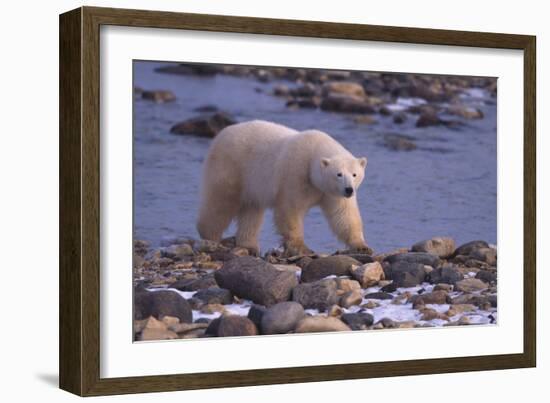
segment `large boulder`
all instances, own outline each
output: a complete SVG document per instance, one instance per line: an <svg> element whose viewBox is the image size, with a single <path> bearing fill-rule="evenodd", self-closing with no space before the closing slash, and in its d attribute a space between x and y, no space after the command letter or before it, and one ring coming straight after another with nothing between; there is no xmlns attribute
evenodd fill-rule
<svg viewBox="0 0 550 403"><path fill-rule="evenodd" d="M427 277L429 282L433 284L439 284L441 283L453 285L458 281L464 279L464 275L454 266L449 265L445 265L441 267L430 272Z"/></svg>
<svg viewBox="0 0 550 403"><path fill-rule="evenodd" d="M310 283L303 283L297 286L293 289L292 296L293 301L297 302L307 309L317 309L321 311L327 310L331 305L338 304L339 300L338 287L337 281L333 279L326 279Z"/></svg>
<svg viewBox="0 0 550 403"><path fill-rule="evenodd" d="M352 266L360 266L361 264L358 260L346 255L334 255L332 256L324 257L312 260L309 264L302 269L301 278L301 282L311 282L319 280L331 275L341 276L350 275Z"/></svg>
<svg viewBox="0 0 550 403"><path fill-rule="evenodd" d="M305 317L305 312L303 307L299 303L291 301L286 301L274 305L267 309L263 315L261 321L261 332L264 334L284 334L294 330L298 322Z"/></svg>
<svg viewBox="0 0 550 403"><path fill-rule="evenodd" d="M280 302L289 300L292 294L293 288L299 284L295 272L279 270L269 263L266 262L261 259L248 256L238 257L224 263L223 267L215 272L215 279L219 286L229 290L234 294L242 298L249 299L260 305L270 306Z"/></svg>
<svg viewBox="0 0 550 403"><path fill-rule="evenodd" d="M153 316L161 321L165 316L169 316L178 318L180 322L188 323L192 323L192 310L190 304L179 294L175 291L167 290L161 290L157 291L141 291L135 292L134 299L134 319L138 320Z"/></svg>

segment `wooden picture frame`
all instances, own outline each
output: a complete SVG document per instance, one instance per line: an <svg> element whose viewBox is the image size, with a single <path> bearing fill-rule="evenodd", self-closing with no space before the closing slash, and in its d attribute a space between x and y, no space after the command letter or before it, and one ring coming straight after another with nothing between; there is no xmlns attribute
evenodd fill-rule
<svg viewBox="0 0 550 403"><path fill-rule="evenodd" d="M162 12L83 7L60 15L60 337L60 388L79 395L85 396L304 382L440 373L532 367L536 365L536 303L535 270L536 217L535 78L536 41L534 36L365 25ZM316 366L117 378L100 378L100 289L99 266L100 228L99 115L100 29L104 25L178 29L377 41L523 50L524 54L524 226L524 314L523 353L499 355Z"/></svg>

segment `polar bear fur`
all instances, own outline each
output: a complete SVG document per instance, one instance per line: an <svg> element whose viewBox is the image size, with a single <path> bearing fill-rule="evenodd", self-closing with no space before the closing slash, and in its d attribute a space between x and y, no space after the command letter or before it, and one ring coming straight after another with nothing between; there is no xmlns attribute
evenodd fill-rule
<svg viewBox="0 0 550 403"><path fill-rule="evenodd" d="M290 256L313 253L304 243L304 218L309 209L316 205L320 206L337 238L354 250L368 250L363 234L362 223L355 192L363 180L367 158L357 158L327 134L317 130L297 131L281 125L264 121L250 121L229 126L222 130L213 140L205 162L202 181L202 200L197 227L200 236L204 239L219 241L232 220L236 218L238 227L236 237L237 246L248 248L255 254L259 253L258 236L266 208L273 208L276 228L282 237L286 253Z"/></svg>

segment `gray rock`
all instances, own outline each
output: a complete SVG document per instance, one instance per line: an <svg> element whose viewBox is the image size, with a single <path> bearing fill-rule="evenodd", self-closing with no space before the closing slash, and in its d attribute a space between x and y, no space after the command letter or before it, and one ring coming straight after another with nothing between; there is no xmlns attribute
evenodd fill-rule
<svg viewBox="0 0 550 403"><path fill-rule="evenodd" d="M326 279L310 283L303 283L295 287L292 293L292 297L293 301L297 302L307 309L316 309L323 311L332 305L337 304L339 301L337 282L333 279Z"/></svg>
<svg viewBox="0 0 550 403"><path fill-rule="evenodd" d="M283 301L289 300L292 294L292 289L299 283L294 272L277 270L274 266L266 262L261 259L248 256L233 259L224 263L223 267L215 272L215 278L220 287L226 288L239 297L249 299L261 305L270 306Z"/></svg>
<svg viewBox="0 0 550 403"><path fill-rule="evenodd" d="M365 312L359 312L357 313L346 313L341 316L341 320L346 324L353 330L365 330L367 327L372 325L374 321L374 317L370 314Z"/></svg>
<svg viewBox="0 0 550 403"><path fill-rule="evenodd" d="M426 272L423 264L410 262L401 260L391 264L389 271L389 277L397 287L413 287L420 284L425 281Z"/></svg>
<svg viewBox="0 0 550 403"><path fill-rule="evenodd" d="M476 274L476 278L481 280L487 283L496 283L497 281L497 273L492 271L486 270L481 270Z"/></svg>
<svg viewBox="0 0 550 403"><path fill-rule="evenodd" d="M427 253L423 252L408 252L404 253L400 253L388 256L383 260L391 264L401 261L412 263L418 263L424 265L432 266L434 268L438 268L441 262L437 256Z"/></svg>
<svg viewBox="0 0 550 403"><path fill-rule="evenodd" d="M446 258L452 255L455 250L455 242L452 238L444 237L436 237L431 239L422 241L417 243L412 246L411 250L414 252L423 252L435 255L441 258Z"/></svg>
<svg viewBox="0 0 550 403"><path fill-rule="evenodd" d="M168 290L161 290L159 291L150 291L136 292L134 296L134 318L138 320L153 316L159 320L166 316L170 316L178 318L181 322L188 323L192 323L192 309L188 302L180 295L177 292Z"/></svg>
<svg viewBox="0 0 550 403"><path fill-rule="evenodd" d="M227 337L246 336L250 336L257 335L258 331L255 324L249 319L247 317L234 315L230 315L228 316L223 316L221 317L218 325L217 332L218 337Z"/></svg>
<svg viewBox="0 0 550 403"><path fill-rule="evenodd" d="M476 240L461 245L455 250L454 255L454 256L461 255L470 255L474 250L482 248L487 248L489 247L488 243L482 240Z"/></svg>
<svg viewBox="0 0 550 403"><path fill-rule="evenodd" d="M217 287L210 287L210 288L199 290L193 297L200 300L204 303L209 304L231 304L233 301L233 295L229 290Z"/></svg>
<svg viewBox="0 0 550 403"><path fill-rule="evenodd" d="M347 275L351 275L350 268L351 270L352 265L361 265L361 263L355 259L346 255L334 255L332 256L324 257L312 260L309 264L302 269L301 278L301 282L311 282L319 280L331 275L342 276Z"/></svg>
<svg viewBox="0 0 550 403"><path fill-rule="evenodd" d="M298 322L305 317L305 312L303 307L299 303L291 301L286 301L274 305L267 309L262 318L261 323L261 330L262 334L284 334L294 330Z"/></svg>
<svg viewBox="0 0 550 403"><path fill-rule="evenodd" d="M458 281L464 279L463 275L456 267L446 265L442 267L437 269L436 269L429 273L428 277L428 281L433 284L439 284L441 283L453 285Z"/></svg>

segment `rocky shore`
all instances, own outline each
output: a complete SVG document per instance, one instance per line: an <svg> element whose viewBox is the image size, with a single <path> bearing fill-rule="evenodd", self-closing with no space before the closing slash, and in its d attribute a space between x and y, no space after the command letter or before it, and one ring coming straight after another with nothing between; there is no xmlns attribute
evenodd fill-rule
<svg viewBox="0 0 550 403"><path fill-rule="evenodd" d="M136 341L206 337L249 336L253 335L368 330L485 324L494 324L497 320L497 247L482 241L473 241L457 247L451 238L436 237L390 253L369 255L340 250L332 255L318 255L285 257L281 249L271 249L261 257L250 256L247 249L235 247L233 237L218 243L203 240L183 239L166 240L159 248L151 249L146 241L134 241L134 333Z"/></svg>
<svg viewBox="0 0 550 403"><path fill-rule="evenodd" d="M325 112L349 115L350 121L359 126L370 126L389 119L397 126L410 126L420 128L432 126L441 126L458 131L472 120L484 119L484 114L480 105L496 101L497 82L495 78L370 72L314 69L186 64L172 64L156 68L158 73L203 77L213 77L217 75L226 75L258 80L256 91L270 94L283 100L288 110L315 109ZM198 115L172 125L170 132L177 135L191 135L203 137L213 137L225 127L240 120L229 111L220 110L216 105L200 105L194 110ZM411 151L417 148L414 138L396 133L387 133L380 143L392 151ZM160 103L173 102L177 97L169 90L144 90L136 87L135 94L143 99Z"/></svg>

